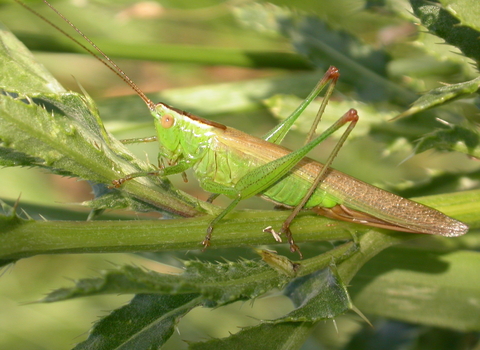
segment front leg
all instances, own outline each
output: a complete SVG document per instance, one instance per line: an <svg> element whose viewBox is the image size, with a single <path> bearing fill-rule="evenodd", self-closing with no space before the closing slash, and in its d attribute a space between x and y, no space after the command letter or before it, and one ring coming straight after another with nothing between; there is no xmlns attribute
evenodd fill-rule
<svg viewBox="0 0 480 350"><path fill-rule="evenodd" d="M155 142L157 141L157 137L155 136L150 136L152 137L134 138L126 139L122 139L119 141L123 144L131 144L140 143Z"/></svg>
<svg viewBox="0 0 480 350"><path fill-rule="evenodd" d="M138 172L130 174L122 178L118 179L112 181L113 188L118 188L126 182L138 177L153 176L167 176L175 174L182 173L191 167L190 162L182 161L175 165L168 167L158 169L153 171L143 172Z"/></svg>
<svg viewBox="0 0 480 350"><path fill-rule="evenodd" d="M209 198L215 199L218 195L223 194L230 198L234 197L236 199L216 217L211 221L207 229L206 235L202 243L205 250L210 244L211 238L213 230L215 224L219 221L232 210L233 210L240 201L242 199L240 194L234 187L230 187L226 186L216 183L212 180L204 179L201 184L201 187L206 191L214 193Z"/></svg>
<svg viewBox="0 0 480 350"><path fill-rule="evenodd" d="M211 238L213 230L215 224L236 207L236 205L240 202L242 198L238 197L233 201L217 216L211 221L207 229L207 232L202 244L204 247L204 251L210 244Z"/></svg>

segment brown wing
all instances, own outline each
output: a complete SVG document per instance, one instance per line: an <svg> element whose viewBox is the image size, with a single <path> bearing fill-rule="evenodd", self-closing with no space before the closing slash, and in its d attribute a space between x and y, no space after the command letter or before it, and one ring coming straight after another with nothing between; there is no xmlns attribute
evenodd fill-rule
<svg viewBox="0 0 480 350"><path fill-rule="evenodd" d="M378 227L407 232L431 234L435 234L449 237L463 235L468 231L468 226L434 209L416 202L406 199L366 183L336 170L330 169L319 187L336 198L339 204L333 208L313 208L318 214L333 218ZM268 162L291 152L288 148L273 144L231 128L227 128L221 138L221 142L236 149L249 156L257 158L264 162ZM324 166L322 164L309 158L304 158L294 169L293 174L308 181L312 181Z"/></svg>

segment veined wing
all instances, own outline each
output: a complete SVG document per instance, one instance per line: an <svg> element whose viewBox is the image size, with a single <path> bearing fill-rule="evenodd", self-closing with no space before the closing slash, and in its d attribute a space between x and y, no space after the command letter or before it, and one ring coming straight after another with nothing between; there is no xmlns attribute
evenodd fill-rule
<svg viewBox="0 0 480 350"><path fill-rule="evenodd" d="M327 192L338 200L339 205L333 208L321 208L313 209L319 214L338 219L379 227L409 232L441 235L446 236L458 236L464 234L468 231L468 226L432 208L396 195L366 183L336 170L330 168L320 186L321 189ZM291 151L285 147L279 146L241 132L229 127L221 137L221 142L248 157L253 157L261 162L268 162L286 155ZM309 158L305 158L293 169L292 174L308 181L312 181L324 166Z"/></svg>

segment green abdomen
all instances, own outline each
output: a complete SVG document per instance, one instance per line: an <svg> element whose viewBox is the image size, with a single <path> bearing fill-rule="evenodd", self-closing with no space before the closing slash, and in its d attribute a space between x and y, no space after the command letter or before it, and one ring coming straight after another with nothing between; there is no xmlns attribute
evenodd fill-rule
<svg viewBox="0 0 480 350"><path fill-rule="evenodd" d="M293 207L299 204L310 188L314 179L312 176L311 181L307 181L296 171L294 171L261 194L261 197L268 199L276 203L286 206ZM338 204L340 204L338 199L329 194L320 187L315 190L307 202L304 208L311 208L316 206L320 206L326 208L330 208Z"/></svg>
<svg viewBox="0 0 480 350"><path fill-rule="evenodd" d="M212 140L211 146L204 155L194 167L197 177L201 183L206 180L231 188L245 175L250 171L255 168L287 154L290 150L267 142L228 128L226 133L235 133L235 137L229 138L224 135L219 139ZM283 206L292 207L298 205L308 191L318 172L322 169L322 165L305 157L291 172L258 195ZM324 189L324 184L321 184L311 196L305 207L310 208L316 206L330 208L339 203L339 199L328 193ZM240 139L237 134L241 134L241 142L236 143Z"/></svg>

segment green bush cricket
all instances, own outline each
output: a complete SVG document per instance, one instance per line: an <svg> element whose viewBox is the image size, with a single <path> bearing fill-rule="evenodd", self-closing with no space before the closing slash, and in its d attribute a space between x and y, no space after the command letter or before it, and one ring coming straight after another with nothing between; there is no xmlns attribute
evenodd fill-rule
<svg viewBox="0 0 480 350"><path fill-rule="evenodd" d="M157 136L144 139L125 140L125 143L159 141L159 159L165 159L168 165L155 171L134 173L113 181L113 187L119 187L125 182L141 176L165 176L180 174L191 168L203 189L214 194L211 199L222 194L234 200L208 225L206 236L202 243L205 248L209 246L214 226L242 200L256 195L286 208L293 208L291 215L287 218L278 233L269 226L264 230L271 233L277 241L281 241L280 234L286 235L292 252L296 251L301 255L290 230L290 224L300 210L309 209L316 213L330 218L399 231L440 235L450 237L464 235L468 230L468 226L434 209L390 193L330 168L333 160L358 120L357 112L352 108L323 133L313 139L313 135L340 74L335 67L331 67L305 100L290 116L262 138L258 138L218 123L201 118L161 103L153 103L130 78L104 53L73 24L48 3L43 1L49 6L95 49L100 56L19 1L15 0L67 36L99 60L128 84L146 104L154 119ZM326 93L305 145L297 150L292 151L279 145L297 119L312 100L328 85ZM309 152L345 124L349 124L326 162L322 164L306 157Z"/></svg>

